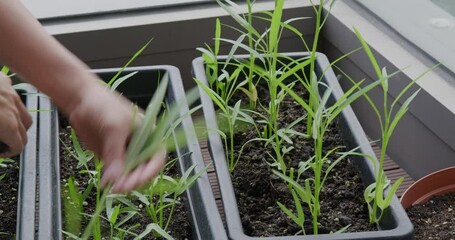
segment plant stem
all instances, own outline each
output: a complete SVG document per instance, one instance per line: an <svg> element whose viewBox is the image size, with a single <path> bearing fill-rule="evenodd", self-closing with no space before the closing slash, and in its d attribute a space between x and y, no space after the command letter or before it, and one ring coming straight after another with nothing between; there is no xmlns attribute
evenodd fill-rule
<svg viewBox="0 0 455 240"><path fill-rule="evenodd" d="M315 159L314 176L314 199L315 197L313 209L314 207L313 216L313 230L314 235L318 235L318 217L320 209L320 205L319 201L321 185L321 181L322 165L323 167L322 160L322 151L323 143L322 138L323 140L323 134L319 134L317 139L315 139L315 144L316 148L315 151L316 155Z"/></svg>
<svg viewBox="0 0 455 240"><path fill-rule="evenodd" d="M253 90L254 86L253 81L253 70L255 63L255 59L254 55L251 51L250 54L250 65L248 79L248 85L250 93L251 93L255 90ZM252 28L253 26L252 9L252 5L251 0L247 0L248 10L248 23ZM248 30L248 36L249 46L252 50L253 48L253 39L252 32ZM255 101L254 101L250 98L249 97L250 109L254 109L255 105Z"/></svg>
<svg viewBox="0 0 455 240"><path fill-rule="evenodd" d="M174 195L173 203L172 205L169 213L167 222L164 228L162 229L166 231L166 230L168 227L171 221L173 213L174 213L175 205L176 205L177 197L175 193Z"/></svg>
<svg viewBox="0 0 455 240"><path fill-rule="evenodd" d="M311 52L311 57L312 61L310 63L310 71L309 86L313 89L318 86L312 86L313 84L318 82L313 80L314 74L317 55L316 55L318 44L321 27L321 22L323 6L323 0L320 0L316 16L316 22L314 38L313 44ZM310 136L312 135L312 129L313 119L311 115L309 115L307 119L307 135ZM319 96L312 96L310 95L314 92L310 90L309 104L310 108L313 108L315 99L319 98Z"/></svg>
<svg viewBox="0 0 455 240"><path fill-rule="evenodd" d="M104 204L107 196L110 191L111 187L110 186L106 188L103 193L99 199L98 204L95 210L95 212L88 225L87 226L81 239L84 240L88 239L91 235L92 234L92 230L95 226L96 225L94 224L99 225L99 217L101 213L104 209ZM99 194L97 192L97 200L98 198Z"/></svg>
<svg viewBox="0 0 455 240"><path fill-rule="evenodd" d="M383 171L383 165L387 149L388 144L388 140L386 138L382 138L384 139L381 144L381 150L379 162L377 179L376 182L376 186L378 186L378 183L383 182L381 183L385 182L384 179L385 177ZM375 197L373 203L373 211L371 215L370 223L376 223L378 220L376 216L377 212L378 204L377 202L379 198L382 198L381 194L384 192L380 191L375 191ZM388 132L388 128L386 131Z"/></svg>
<svg viewBox="0 0 455 240"><path fill-rule="evenodd" d="M234 169L236 164L235 164L234 147L234 126L232 126L231 121L229 121L230 135L230 148L231 154L229 154L230 156L230 166L231 172L230 170L231 174Z"/></svg>

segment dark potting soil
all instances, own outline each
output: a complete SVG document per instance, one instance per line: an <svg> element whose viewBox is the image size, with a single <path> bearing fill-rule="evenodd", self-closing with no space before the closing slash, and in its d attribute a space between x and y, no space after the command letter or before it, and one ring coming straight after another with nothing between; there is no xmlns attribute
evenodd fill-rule
<svg viewBox="0 0 455 240"><path fill-rule="evenodd" d="M15 161L11 163L5 163L7 166L0 168L0 175L6 174L4 178L0 182L0 239L12 239L16 232L17 212L17 197L18 193L19 173L19 166L20 164L19 157L15 157L11 159Z"/></svg>
<svg viewBox="0 0 455 240"><path fill-rule="evenodd" d="M247 145L239 162L232 175L233 183L245 234L252 236L278 236L302 234L300 227L284 214L277 204L278 201L290 209L295 210L294 200L284 181L271 172L271 167L266 163L273 161L266 152L273 153L271 148L264 148L264 144L260 142L254 142ZM345 159L338 164L327 179L320 197L321 208L319 234L335 232L350 224L346 232L374 231L378 229L369 223L368 208L363 198L365 186L363 185L358 172L351 159ZM314 153L313 142L300 136L293 139L295 149L286 155L285 160L297 170L299 162L308 160ZM281 113L279 121L285 125L306 114L291 97L286 97L280 108ZM331 149L344 145L335 123L328 131L324 143L324 154ZM235 134L236 152L238 152L244 143L257 136L255 130L251 130ZM306 234L313 234L312 219L308 209L305 213L305 228ZM306 132L305 121L293 128L300 132ZM260 85L258 89L259 96L269 96ZM313 176L312 170L307 170L301 180ZM261 102L262 106L268 106L267 102ZM299 89L301 96L305 93ZM340 149L346 151L351 149Z"/></svg>
<svg viewBox="0 0 455 240"><path fill-rule="evenodd" d="M407 209L407 213L413 224L415 232L414 235L416 240L438 239L443 240L450 240L455 239L455 193L450 193L433 197L426 203L413 206Z"/></svg>
<svg viewBox="0 0 455 240"><path fill-rule="evenodd" d="M73 158L67 149L61 143L60 147L61 165L61 181L62 191L64 191L64 187L69 177L73 177L78 184L80 192L87 188L89 177L85 174L81 174L78 172L82 169L77 168L77 160ZM183 200L179 199L182 204L177 204L173 214L173 219L168 227L167 232L176 239L191 239L192 234L191 225L187 213L183 204ZM122 225L122 229L128 229L129 227L139 223L141 226L131 231L139 234L143 232L148 224L152 223L151 218L147 216L146 210L142 208L139 213L140 215L136 214L128 223ZM64 120L61 120L62 125L59 132L60 138L67 146L72 146L70 128L66 124ZM88 198L86 206L84 208L85 213L91 214L95 212L96 202L95 189L93 189L91 194ZM176 178L179 174L177 164L168 171L167 173ZM109 223L102 221L103 227L106 231L104 234L109 234ZM134 197L129 199L137 206L142 204ZM89 161L89 169L95 169L93 161ZM150 235L142 239L157 239ZM83 224L82 230L88 222L88 218ZM169 159L172 159L172 154L169 154ZM65 200L66 199L62 199L62 206ZM64 220L64 229L66 224ZM128 239L133 239L133 237L129 237ZM65 215L63 214L63 220Z"/></svg>

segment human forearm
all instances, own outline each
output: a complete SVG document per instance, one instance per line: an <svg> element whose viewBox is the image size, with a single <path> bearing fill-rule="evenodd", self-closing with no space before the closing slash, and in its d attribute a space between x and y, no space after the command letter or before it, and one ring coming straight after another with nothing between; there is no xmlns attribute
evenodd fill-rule
<svg viewBox="0 0 455 240"><path fill-rule="evenodd" d="M124 175L124 163L126 147L132 132L131 126L140 124L140 118L135 118L135 110L132 103L117 93L111 91L97 81L96 76L88 71L88 67L45 32L39 23L21 4L18 0L0 0L0 64L6 64L26 81L30 82L53 99L54 103L65 113L71 125L75 130L81 140L103 160L104 164L103 184L113 184L115 191L119 192L126 191L145 183L153 177L157 175L164 163L165 157L164 151L152 157L149 162L138 167L130 173ZM25 142L20 140L25 138L18 135L18 150ZM4 101L3 109L8 109L12 101ZM12 118L16 122L24 122L20 117ZM8 132L18 132L18 128L8 129ZM7 127L2 121L0 121L0 127ZM2 133L8 133L0 128ZM7 85L4 89L10 89ZM21 134L25 135L24 129ZM133 124L133 120L138 122Z"/></svg>
<svg viewBox="0 0 455 240"><path fill-rule="evenodd" d="M81 93L97 84L94 80L96 77L89 72L87 67L53 38L47 34L36 19L16 0L5 0L0 2L0 64L4 64L8 66L25 80L33 84L45 93L49 95L60 108L66 112L70 110L76 103L80 101Z"/></svg>

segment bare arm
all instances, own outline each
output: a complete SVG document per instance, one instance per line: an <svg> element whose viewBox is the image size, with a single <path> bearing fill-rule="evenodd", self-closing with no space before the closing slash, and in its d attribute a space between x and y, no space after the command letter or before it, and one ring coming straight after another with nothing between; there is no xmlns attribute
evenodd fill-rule
<svg viewBox="0 0 455 240"><path fill-rule="evenodd" d="M41 25L25 8L18 0L0 0L0 64L7 65L24 79L34 85L43 92L47 94L66 115L80 138L86 143L88 147L99 155L104 163L103 184L112 183L116 192L128 191L146 182L156 175L164 164L165 152L163 151L153 156L149 162L137 168L127 175L123 175L125 153L127 144L131 131L134 110L132 104L121 96L110 91L96 81L97 77L88 71L88 67L44 31Z"/></svg>
<svg viewBox="0 0 455 240"><path fill-rule="evenodd" d="M24 7L18 0L6 0L0 2L0 64L7 63L9 67L22 77L53 98L55 102L63 111L68 112L75 104L81 100L84 90L91 87L96 84L95 77L87 71L88 68L71 53L45 32L40 24ZM73 98L68 98L67 92L72 92L71 97Z"/></svg>

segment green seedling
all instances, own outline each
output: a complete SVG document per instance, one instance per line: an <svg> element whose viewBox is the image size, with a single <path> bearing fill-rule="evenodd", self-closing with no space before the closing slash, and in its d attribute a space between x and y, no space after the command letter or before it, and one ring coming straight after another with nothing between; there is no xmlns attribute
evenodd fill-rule
<svg viewBox="0 0 455 240"><path fill-rule="evenodd" d="M420 91L420 88L407 97L398 109L399 102L415 83L427 73L436 67L431 68L406 85L400 92L393 102L389 104L388 96L389 92L389 79L399 72L388 74L385 67L381 69L372 51L358 30L354 28L355 33L361 44L380 81L383 95L382 108L382 113L368 95L364 94L364 96L376 115L379 122L381 133L381 150L378 165L374 160L376 171L376 181L370 185L365 189L364 198L368 204L371 223L378 223L381 219L384 211L389 207L391 200L399 186L402 182L404 178L400 178L393 184L389 188L390 182L386 177L383 168L384 161L389 143L393 133L399 122L405 115L408 111L411 103ZM386 189L390 190L385 194Z"/></svg>
<svg viewBox="0 0 455 240"><path fill-rule="evenodd" d="M131 220L134 216L138 214L139 210L125 195L121 194L112 194L107 196L106 201L106 217L102 219L109 222L110 228L110 239L125 239L126 237L131 235L137 237L137 234L131 232L135 229L140 226L140 224L136 224L126 229L121 228L123 225Z"/></svg>
<svg viewBox="0 0 455 240"><path fill-rule="evenodd" d="M253 81L254 72L250 70L249 72L248 70L248 90L250 91L243 91L246 93L252 93L253 97L250 97L250 109L254 109L257 99L257 92L256 87ZM249 26L253 26L253 13L252 8L255 1L247 0L248 12L247 17ZM248 31L248 44L249 48L254 49L253 33L250 31ZM250 69L254 67L255 58L254 54L250 51Z"/></svg>
<svg viewBox="0 0 455 240"><path fill-rule="evenodd" d="M161 236L163 238L167 240L174 240L174 238L166 232L161 228L160 228L158 224L154 223L150 223L152 224L148 224L145 231L136 237L134 240L138 240L143 238L147 236L150 232L155 232Z"/></svg>
<svg viewBox="0 0 455 240"><path fill-rule="evenodd" d="M139 234L131 232L139 226L137 224L125 229L122 226L138 213L137 209L125 196L110 194L110 186L103 190L100 185L100 180L102 164L90 151L83 150L73 130L71 137L74 151L71 151L72 156L79 162L79 167L85 167L80 173L90 175L89 187L82 192L76 189L73 182L70 192L70 199L78 203L76 209L81 210L80 205L91 191L95 190L96 206L95 212L90 215L84 214L80 210L78 215L82 215L90 219L81 237L79 237L80 231L65 232L66 235L75 239L87 239L90 237L97 240L102 238L101 220L110 223L110 239L123 239L128 236L133 236L137 239L140 239L151 231L159 233L167 239L171 239L167 233L157 229L154 223L149 225L143 233ZM190 110L185 114L181 114L183 105L188 101L189 105L195 102L198 96L195 90L190 91L187 95L187 99L182 98L175 103L167 107L163 114L158 117L158 113L162 110L162 106L167 88L169 77L167 73L160 79L159 87L147 108L144 115L143 124L140 126L132 126L134 130L131 139L130 143L127 148L126 165L125 172L129 172L147 160L158 151L162 149L170 152L174 151L177 147L182 146L186 141L183 130L179 126L182 121L200 108L200 106L194 108ZM123 71L147 46L151 40L132 57L132 59L105 85L113 91L121 84L136 74L136 71L121 77L119 76ZM94 160L97 162L95 170L90 170L87 163ZM201 173L193 174L189 177L189 172L186 180L190 179L193 183ZM106 209L106 216L101 215L104 209ZM139 114L136 110L134 118ZM185 186L180 185L181 189Z"/></svg>
<svg viewBox="0 0 455 240"><path fill-rule="evenodd" d="M283 160L283 152L282 140L280 136L283 130L278 128L279 105L285 96L286 92L279 88L279 83L301 71L305 66L310 64L310 61L302 60L303 62L293 66L288 66L280 59L287 59L279 53L278 48L280 39L284 29L290 30L298 35L303 40L302 35L298 30L289 24L294 21L304 19L304 18L293 19L286 21L282 21L284 1L280 0L275 1L275 8L273 12L262 12L257 18L270 23L270 27L266 29L264 33L260 33L253 27L252 23L253 19L252 6L254 2L248 1L248 14L244 15L238 10L238 6L230 0L224 1L217 0L218 4L240 25L241 29L230 26L227 26L239 32L240 36L236 41L223 38L215 39L216 43L219 40L233 45L226 61L225 66L235 67L231 75L237 76L240 73L246 77L247 81L240 81L239 84L243 84L239 89L243 91L250 99L250 108L256 103L251 101L257 99L257 91L255 87L259 80L263 79L269 88L270 100L270 104L265 107L268 114L264 134L260 137L268 139L273 135L275 143L273 145L275 156L272 158L281 163ZM222 112L229 117L233 115L229 112L228 101L221 101L222 96L217 95L215 90L209 95L219 108L223 105ZM236 60L233 56L237 49L241 49L250 53L250 59L246 60ZM230 167L234 162L233 157L234 153L231 151ZM246 37L248 41L248 46L242 43ZM287 169L281 164L284 173ZM257 78L256 82L252 82L254 77ZM248 85L249 90L242 87ZM212 55L210 59L214 59L216 56ZM229 75L223 72L221 76ZM232 120L229 124L235 124ZM214 81L213 82L218 83L221 81ZM203 89L207 93L210 91Z"/></svg>
<svg viewBox="0 0 455 240"><path fill-rule="evenodd" d="M0 158L0 167L3 168L7 167L7 164L15 162L14 161L14 160L7 158ZM0 175L0 181L1 181L5 178L7 173L3 173L5 174Z"/></svg>
<svg viewBox="0 0 455 240"><path fill-rule="evenodd" d="M206 169L205 168L198 172L193 174L196 165L193 165L178 179L172 177L162 172L160 174L152 183L148 189L143 193L134 190L133 193L144 206L146 212L152 220L152 225L148 225L146 232L148 233L153 232L154 235L166 238L167 239L172 239L161 233L166 231L171 222L174 211L177 204L180 204L179 199L180 195L184 193L188 188L192 186L199 177Z"/></svg>
<svg viewBox="0 0 455 240"><path fill-rule="evenodd" d="M182 120L200 107L197 107L191 110L185 115L179 118L178 115L186 99L182 99L168 107L164 114L158 118L158 113L161 110L169 79L166 73L162 79L159 86L145 112L144 117L143 124L134 131L126 152L125 171L130 171L147 160L158 151L163 148L169 151L174 151L176 146L185 143L183 129L176 129ZM97 229L99 225L99 216L104 206L109 189L108 187L100 197L97 193L97 209L86 229L82 239L87 239L91 234L91 228ZM197 94L194 89L187 94L187 98L190 105L197 100ZM94 237L100 233L93 231ZM174 140L176 144L171 144Z"/></svg>
<svg viewBox="0 0 455 240"><path fill-rule="evenodd" d="M310 63L310 74L309 78L306 78L307 82L310 86L310 88L314 89L318 87L317 81L315 79L315 73L314 75L315 70L317 54L318 47L320 34L325 23L329 15L327 13L323 19L324 4L325 0L319 0L319 4L317 5L311 0L310 1L315 12L315 21L316 21L314 38L313 45L310 51L310 59L314 59ZM314 103L320 95L313 90L310 94L309 101L309 106L314 110L318 109L317 108ZM312 135L313 127L312 129L313 121L312 117L313 116L309 115L307 121L307 133L310 137ZM328 10L329 14L336 0L330 0L330 6ZM312 94L316 94L318 95L311 95Z"/></svg>
<svg viewBox="0 0 455 240"><path fill-rule="evenodd" d="M241 100L237 101L234 107L231 107L227 101L223 99L213 90L200 81L198 79L194 78L199 87L209 96L219 109L221 112L221 118L219 122L222 129L218 132L225 142L225 153L228 158L228 167L230 172L232 172L237 164L235 157L234 148L234 135L236 131L235 126L240 122L247 123L251 123L252 119L248 117L246 113L242 111L241 106ZM229 143L227 143L228 136L226 136L225 132L229 133Z"/></svg>
<svg viewBox="0 0 455 240"><path fill-rule="evenodd" d="M349 156L355 156L360 146L346 152L338 152L342 147L337 147L327 152L324 156L322 162L324 161L325 169L322 173L322 177L320 180L320 184L316 184L317 180L316 177L312 178L300 179L303 173L310 169L314 169L316 156L312 157L306 161L301 161L297 170L297 175L292 167L288 176L278 171L273 170L273 173L288 183L293 197L296 211L296 213L294 213L281 203L277 203L286 215L301 227L301 231L306 234L304 227L305 218L304 214L303 205L307 206L313 219L313 234L318 234L318 226L317 217L320 212L319 195L325 182L329 176L331 172L338 164ZM344 231L350 226L348 225L338 231ZM335 155L339 156L335 159L331 159ZM319 189L315 188L319 185Z"/></svg>
<svg viewBox="0 0 455 240"><path fill-rule="evenodd" d="M125 169L127 172L132 170L139 165L150 159L150 157L165 146L168 151L173 151L178 144L168 144L175 140L180 144L185 141L183 133L183 129L177 129L178 125L187 117L200 108L199 106L192 109L182 117L178 118L178 114L184 104L192 105L198 98L197 88L189 91L185 98L181 99L169 106L165 114L157 122L159 112L161 108L167 88L169 77L165 73L159 86L145 112L144 117L143 124L135 129L132 135L131 140L126 152ZM169 137L175 132L176 140Z"/></svg>
<svg viewBox="0 0 455 240"><path fill-rule="evenodd" d="M88 167L87 163L93 159L95 155L92 151L87 150L83 150L78 139L74 129L71 128L71 135L70 133L71 139L72 147L74 150L74 152L71 148L71 147L66 144L62 141L60 141L65 148L72 157L78 161L78 163L77 168L84 167L85 171L89 171L89 167Z"/></svg>
<svg viewBox="0 0 455 240"><path fill-rule="evenodd" d="M148 47L153 40L153 38L152 38L140 49L133 55L130 59L112 78L107 84L109 86L116 85L113 83L115 83L117 79L130 64ZM121 82L123 82L122 80Z"/></svg>
<svg viewBox="0 0 455 240"><path fill-rule="evenodd" d="M250 77L243 79L246 75L246 68L241 64L235 62L231 62L232 56L233 53L229 56L227 60L223 61L218 60L219 47L221 40L221 24L218 18L216 21L216 29L214 49L206 44L206 48L197 48L202 54L206 69L206 74L209 87L215 91L218 96L226 102L229 102L236 92L240 91L244 92L253 104L257 99L257 94L255 86L252 81L253 77ZM236 69L231 73L225 69L229 67L233 67ZM243 34L236 43L241 42L244 38ZM236 52L233 50L239 47L234 43L235 47L230 52ZM249 90L244 87L248 85ZM251 75L253 71L249 71Z"/></svg>
<svg viewBox="0 0 455 240"><path fill-rule="evenodd" d="M330 125L333 123L346 107L359 98L381 83L380 79L360 89L360 85L364 82L361 81L346 91L342 97L330 105L329 101L332 91L329 87L321 82L317 84L312 84L315 86L321 86L307 89L314 96L319 95L319 88L325 88L325 90L321 97L314 101L312 106L301 97L285 84L279 85L289 93L307 112L308 116L312 117L312 137L314 144L315 157L311 166L314 173L314 199L315 197L313 216L314 234L317 234L317 226L319 211L319 199L320 193L323 187L322 175L327 158L323 154L324 137Z"/></svg>
<svg viewBox="0 0 455 240"><path fill-rule="evenodd" d="M80 192L74 182L74 179L70 177L67 181L67 185L63 195L63 201L65 212L65 226L66 232L73 234L79 234L81 231L81 227L82 217L81 213L83 213L83 202L85 201L84 194Z"/></svg>

